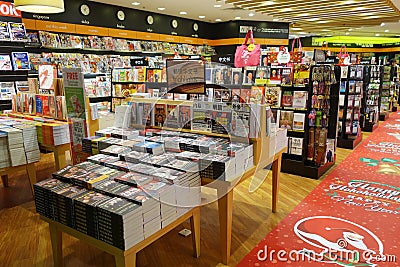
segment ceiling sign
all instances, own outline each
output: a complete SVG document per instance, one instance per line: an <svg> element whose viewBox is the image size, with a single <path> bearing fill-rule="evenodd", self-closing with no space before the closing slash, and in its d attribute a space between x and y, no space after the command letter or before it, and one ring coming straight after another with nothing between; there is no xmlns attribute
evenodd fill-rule
<svg viewBox="0 0 400 267"><path fill-rule="evenodd" d="M17 10L14 5L13 3L6 2L0 1L0 15L3 16L10 17L21 18L21 11Z"/></svg>

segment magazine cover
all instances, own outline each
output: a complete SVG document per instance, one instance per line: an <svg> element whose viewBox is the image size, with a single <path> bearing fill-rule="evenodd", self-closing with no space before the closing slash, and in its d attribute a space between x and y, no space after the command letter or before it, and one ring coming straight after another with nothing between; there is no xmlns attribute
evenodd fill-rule
<svg viewBox="0 0 400 267"><path fill-rule="evenodd" d="M155 126L159 126L160 127L164 126L164 124L166 117L167 112L166 109L166 105L164 104L155 104L154 110Z"/></svg>
<svg viewBox="0 0 400 267"><path fill-rule="evenodd" d="M185 129L191 129L191 106L185 105L179 105L179 117L178 115L179 121L179 127Z"/></svg>
<svg viewBox="0 0 400 267"><path fill-rule="evenodd" d="M232 68L232 73L231 78L232 76L232 80L231 84L234 85L238 85L242 84L243 78L242 69L240 68Z"/></svg>
<svg viewBox="0 0 400 267"><path fill-rule="evenodd" d="M241 103L250 103L251 93L251 89L247 89L246 87L246 89L242 88L241 91Z"/></svg>
<svg viewBox="0 0 400 267"><path fill-rule="evenodd" d="M294 113L293 118L293 130L300 131L304 131L305 119L305 114L303 113Z"/></svg>
<svg viewBox="0 0 400 267"><path fill-rule="evenodd" d="M171 104L167 104L167 117L165 122L167 127L172 128L178 128L178 126L179 116L178 118L179 113L178 106L176 105Z"/></svg>
<svg viewBox="0 0 400 267"><path fill-rule="evenodd" d="M280 117L279 126L280 128L284 128L288 130L292 130L293 120L294 112L292 111L285 111L281 110L280 113Z"/></svg>
<svg viewBox="0 0 400 267"><path fill-rule="evenodd" d="M293 94L293 100L292 107L295 108L299 108L303 109L306 108L307 104L308 92L306 91L294 91Z"/></svg>
<svg viewBox="0 0 400 267"><path fill-rule="evenodd" d="M285 107L292 107L293 103L293 91L284 91L282 97L282 106Z"/></svg>
<svg viewBox="0 0 400 267"><path fill-rule="evenodd" d="M10 35L9 31L8 24L7 22L0 22L0 41L10 41Z"/></svg>
<svg viewBox="0 0 400 267"><path fill-rule="evenodd" d="M250 103L255 104L262 104L264 101L264 88L266 87L258 86L252 86L251 88L251 92Z"/></svg>
<svg viewBox="0 0 400 267"><path fill-rule="evenodd" d="M12 65L10 55L0 55L0 70L3 71L12 71Z"/></svg>
<svg viewBox="0 0 400 267"><path fill-rule="evenodd" d="M11 40L12 41L27 41L26 35L26 31L24 23L19 23L11 22L9 23L8 23Z"/></svg>
<svg viewBox="0 0 400 267"><path fill-rule="evenodd" d="M279 87L266 87L265 96L265 98L266 104L272 107L279 107L281 102L281 88Z"/></svg>
<svg viewBox="0 0 400 267"><path fill-rule="evenodd" d="M30 70L29 57L28 52L12 52L12 56L13 66L14 70Z"/></svg>
<svg viewBox="0 0 400 267"><path fill-rule="evenodd" d="M245 67L243 79L243 84L246 85L253 85L255 84L255 80L256 72L257 67Z"/></svg>
<svg viewBox="0 0 400 267"><path fill-rule="evenodd" d="M255 80L255 84L259 85L263 85L267 84L270 74L270 69L267 67L259 67L261 66L257 67L256 77Z"/></svg>

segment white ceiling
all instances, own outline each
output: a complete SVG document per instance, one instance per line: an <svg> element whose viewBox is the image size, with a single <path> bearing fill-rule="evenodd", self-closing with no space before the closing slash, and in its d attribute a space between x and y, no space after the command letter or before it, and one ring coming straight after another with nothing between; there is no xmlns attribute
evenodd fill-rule
<svg viewBox="0 0 400 267"><path fill-rule="evenodd" d="M219 22L215 20L228 21L237 19L244 20L269 21L281 21L283 20L274 19L272 16L235 7L231 4L227 4L222 0L94 0L95 2L99 2L109 4L142 10L192 19L208 22ZM387 23L383 26L371 27L362 27L339 32L331 31L324 34L335 35L360 35L373 36L378 33L382 36L400 36L400 22L395 23ZM317 35L321 35L321 32L315 32L299 33L291 30L291 33L297 36ZM400 0L391 0L392 3L400 10ZM140 2L140 5L132 5L132 2ZM158 10L159 6L165 8L165 10ZM183 11L188 13L186 14L179 14ZM214 7L214 5L221 5L221 7ZM303 2L299 0L299 6ZM206 18L198 18L203 15ZM249 16L249 14L253 14L255 16ZM284 21L288 23L292 21Z"/></svg>

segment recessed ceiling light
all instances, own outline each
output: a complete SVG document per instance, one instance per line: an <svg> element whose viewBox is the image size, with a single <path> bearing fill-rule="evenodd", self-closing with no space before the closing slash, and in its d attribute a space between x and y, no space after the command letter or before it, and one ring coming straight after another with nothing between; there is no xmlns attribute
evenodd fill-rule
<svg viewBox="0 0 400 267"><path fill-rule="evenodd" d="M251 17L255 15L254 13L249 13L250 18Z"/></svg>
<svg viewBox="0 0 400 267"><path fill-rule="evenodd" d="M389 32L388 28L387 30L386 28L385 32Z"/></svg>
<svg viewBox="0 0 400 267"><path fill-rule="evenodd" d="M324 32L328 32L332 30L327 29L323 29L320 31Z"/></svg>
<svg viewBox="0 0 400 267"><path fill-rule="evenodd" d="M238 17L233 18L236 20L240 20L242 18L238 16Z"/></svg>
<svg viewBox="0 0 400 267"><path fill-rule="evenodd" d="M349 1L345 1L340 4L345 5L353 4L357 1L351 0L347 0Z"/></svg>
<svg viewBox="0 0 400 267"><path fill-rule="evenodd" d="M379 18L379 16L371 16L368 18L372 19Z"/></svg>
<svg viewBox="0 0 400 267"><path fill-rule="evenodd" d="M292 8L284 8L280 11L283 12L288 12L292 10Z"/></svg>
<svg viewBox="0 0 400 267"><path fill-rule="evenodd" d="M222 20L218 18L216 19L214 20L218 22L219 22L223 21Z"/></svg>
<svg viewBox="0 0 400 267"><path fill-rule="evenodd" d="M368 13L360 13L359 16L370 16L374 14L370 12Z"/></svg>
<svg viewBox="0 0 400 267"><path fill-rule="evenodd" d="M378 33L376 33L375 36L380 36L380 34Z"/></svg>
<svg viewBox="0 0 400 267"><path fill-rule="evenodd" d="M188 13L184 11L182 11L178 14L185 15Z"/></svg>
<svg viewBox="0 0 400 267"><path fill-rule="evenodd" d="M357 7L352 10L356 11L364 10L367 8L360 6L362 7Z"/></svg>
<svg viewBox="0 0 400 267"><path fill-rule="evenodd" d="M199 15L200 20L201 19L204 19L206 17L203 15Z"/></svg>
<svg viewBox="0 0 400 267"><path fill-rule="evenodd" d="M346 31L345 35L349 35L351 33L347 32Z"/></svg>
<svg viewBox="0 0 400 267"><path fill-rule="evenodd" d="M380 25L382 27L386 25L383 21Z"/></svg>
<svg viewBox="0 0 400 267"><path fill-rule="evenodd" d="M303 35L308 33L304 32L298 32L298 34L303 34Z"/></svg>
<svg viewBox="0 0 400 267"><path fill-rule="evenodd" d="M167 8L163 7L158 7L157 9L161 11L165 10Z"/></svg>
<svg viewBox="0 0 400 267"><path fill-rule="evenodd" d="M309 13L302 13L297 16L299 17L304 17L309 16Z"/></svg>
<svg viewBox="0 0 400 267"><path fill-rule="evenodd" d="M275 18L274 17L273 21L276 22L280 20L281 19Z"/></svg>
<svg viewBox="0 0 400 267"><path fill-rule="evenodd" d="M307 21L316 21L320 19L318 18L309 18L311 19L307 19Z"/></svg>
<svg viewBox="0 0 400 267"><path fill-rule="evenodd" d="M316 23L323 24L328 23L330 21L319 21Z"/></svg>
<svg viewBox="0 0 400 267"><path fill-rule="evenodd" d="M133 2L130 4L135 5L137 5L135 6L142 4L139 2Z"/></svg>
<svg viewBox="0 0 400 267"><path fill-rule="evenodd" d="M349 29L347 30L349 31L353 31L353 29L351 28Z"/></svg>
<svg viewBox="0 0 400 267"><path fill-rule="evenodd" d="M291 29L297 31L298 30L302 30L302 28L294 27Z"/></svg>
<svg viewBox="0 0 400 267"><path fill-rule="evenodd" d="M215 8L219 8L223 6L220 4L215 4L214 6Z"/></svg>

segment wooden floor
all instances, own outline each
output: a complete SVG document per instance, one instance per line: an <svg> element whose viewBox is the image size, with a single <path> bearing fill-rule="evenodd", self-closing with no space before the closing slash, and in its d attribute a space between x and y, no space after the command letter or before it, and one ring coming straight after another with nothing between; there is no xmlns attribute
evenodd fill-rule
<svg viewBox="0 0 400 267"><path fill-rule="evenodd" d="M24 173L17 173L10 178L10 188L4 188L0 183L0 267L53 266L50 237L47 223L41 221L36 213L29 186L28 179ZM271 211L271 173L261 188L253 194L248 193L249 179L236 188L234 195L232 247L232 256L229 266L234 266L306 196L318 185L320 181L282 173L281 178L278 212L274 214ZM217 207L216 202L201 208L201 256L197 259L192 256L191 238L178 235L179 231L190 225L188 221L139 253L137 259L137 266L148 267L177 266L225 266L220 263L220 246ZM96 266L115 266L113 257L71 237L65 235L63 247L65 267ZM52 154L42 154L42 161L37 165L38 181L48 178L54 170L54 162ZM337 164L350 154L351 150L337 149Z"/></svg>

